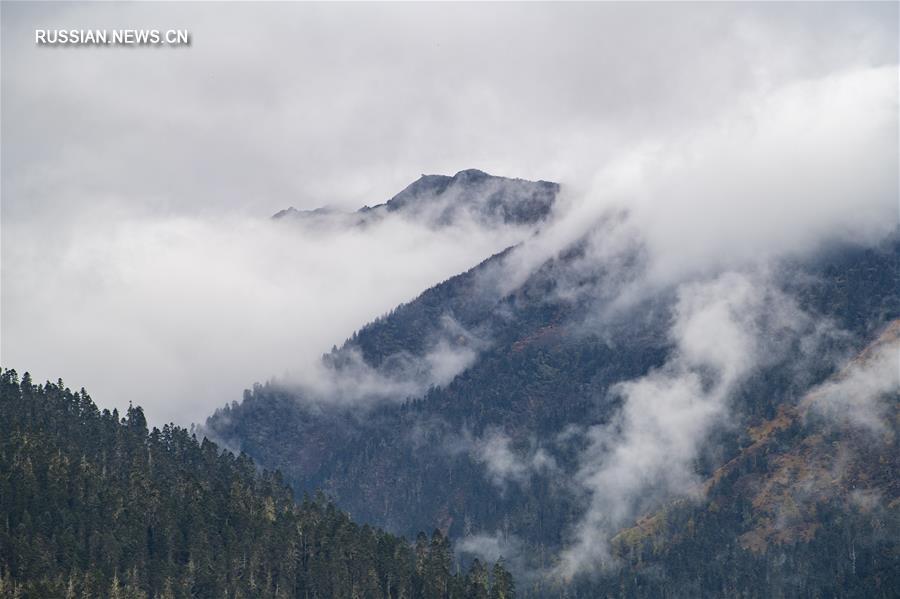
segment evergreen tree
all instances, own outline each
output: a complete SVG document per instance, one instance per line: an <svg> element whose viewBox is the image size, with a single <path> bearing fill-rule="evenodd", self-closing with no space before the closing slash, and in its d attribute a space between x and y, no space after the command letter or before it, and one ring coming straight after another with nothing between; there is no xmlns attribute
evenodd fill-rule
<svg viewBox="0 0 900 599"><path fill-rule="evenodd" d="M475 559L471 565L465 581L466 587L466 595L467 599L488 599L489 595L488 576L488 572L480 560Z"/></svg>
<svg viewBox="0 0 900 599"><path fill-rule="evenodd" d="M515 599L516 595L515 587L513 579L510 573L505 569L502 558L494 564L492 572L492 581L490 599Z"/></svg>
<svg viewBox="0 0 900 599"><path fill-rule="evenodd" d="M26 373L20 382L14 370L0 370L0 599L11 597L43 598L178 599L215 597L250 598L326 597L379 599L462 598L463 579L451 573L452 551L446 538L437 530L430 541L420 534L415 545L368 526L359 526L320 494L297 503L277 472L258 471L249 457L224 452L208 440L199 441L189 431L170 425L148 431L142 409L130 405L122 419L116 411L99 411L84 390L74 393L59 383L33 384Z"/></svg>

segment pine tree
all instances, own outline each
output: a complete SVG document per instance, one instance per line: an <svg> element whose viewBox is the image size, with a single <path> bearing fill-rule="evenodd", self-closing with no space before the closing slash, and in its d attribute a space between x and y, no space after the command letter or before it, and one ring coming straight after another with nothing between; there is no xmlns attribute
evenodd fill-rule
<svg viewBox="0 0 900 599"><path fill-rule="evenodd" d="M471 565L465 581L465 595L467 599L488 599L488 571L479 559L475 559Z"/></svg>
<svg viewBox="0 0 900 599"><path fill-rule="evenodd" d="M494 565L492 572L492 581L490 599L515 599L516 595L514 582L511 574L504 567L503 559L501 557Z"/></svg>
<svg viewBox="0 0 900 599"><path fill-rule="evenodd" d="M437 528L432 535L424 570L425 581L424 596L428 599L445 599L449 594L449 583L451 575L452 557L449 542Z"/></svg>

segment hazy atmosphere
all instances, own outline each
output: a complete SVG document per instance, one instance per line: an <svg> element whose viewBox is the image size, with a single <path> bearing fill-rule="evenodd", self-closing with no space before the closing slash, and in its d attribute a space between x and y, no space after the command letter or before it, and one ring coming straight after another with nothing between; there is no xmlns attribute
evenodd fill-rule
<svg viewBox="0 0 900 599"><path fill-rule="evenodd" d="M598 3L2 2L0 189L0 597L404 597L411 599L822 597L892 598L900 586L900 48L898 3ZM179 43L57 43L77 30L185 32Z"/></svg>
<svg viewBox="0 0 900 599"><path fill-rule="evenodd" d="M897 8L896 4L524 5L115 4L3 3L2 274L2 363L90 389L99 406L123 408L131 400L144 405L151 421L195 422L254 382L307 370L317 357L374 317L531 233L486 231L475 223L457 224L434 235L425 224L396 220L357 232L298 231L266 219L285 207L354 209L383 202L423 174L449 174L472 167L498 175L560 182L564 192L542 245L555 250L610 206L626 206L654 255L656 277L676 279L691 271L811 247L827 238L874 239L892 230L897 218ZM53 48L34 45L34 28L177 27L192 31L189 48ZM167 381L165 396L149 391L149 378Z"/></svg>

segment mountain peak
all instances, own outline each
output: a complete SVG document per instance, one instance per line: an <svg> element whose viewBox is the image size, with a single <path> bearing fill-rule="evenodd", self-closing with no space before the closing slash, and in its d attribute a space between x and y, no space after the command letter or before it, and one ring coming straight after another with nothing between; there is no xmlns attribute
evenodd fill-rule
<svg viewBox="0 0 900 599"><path fill-rule="evenodd" d="M452 176L424 174L386 202L371 207L365 206L354 213L338 212L339 216L360 225L393 212L437 227L450 226L466 218L485 225L534 225L548 216L559 190L559 184L543 181L532 181L495 176L477 169L464 169ZM272 215L274 219L321 217L335 215L334 209L299 210L291 207Z"/></svg>
<svg viewBox="0 0 900 599"><path fill-rule="evenodd" d="M465 169L456 173L453 177L453 179L466 179L470 180L475 179L480 179L487 178L492 176L485 172L478 169Z"/></svg>
<svg viewBox="0 0 900 599"><path fill-rule="evenodd" d="M484 224L536 224L549 214L559 189L559 184L542 181L531 181L494 176L477 169L467 169L457 172L453 177L442 175L423 175L383 205L388 212L402 211L407 214L420 217L437 226L452 224L464 215Z"/></svg>

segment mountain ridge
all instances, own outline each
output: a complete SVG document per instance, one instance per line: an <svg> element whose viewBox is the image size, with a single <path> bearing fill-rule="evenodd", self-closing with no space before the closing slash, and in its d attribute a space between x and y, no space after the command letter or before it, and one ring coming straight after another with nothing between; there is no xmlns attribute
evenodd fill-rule
<svg viewBox="0 0 900 599"><path fill-rule="evenodd" d="M468 217L483 225L534 225L549 215L559 189L559 184L541 180L535 181L490 175L478 169L465 169L453 175L423 175L385 202L371 206L365 205L354 212L325 207L302 211L291 206L276 213L271 217L276 220L339 218L356 226L364 225L394 213L421 220L432 226L448 226L455 223L461 218Z"/></svg>
<svg viewBox="0 0 900 599"><path fill-rule="evenodd" d="M610 392L617 384L662 371L675 354L668 332L675 317L677 291L667 287L609 312L603 304L640 275L646 264L641 244L632 244L605 262L595 263L591 238L576 240L539 264L523 282L509 291L502 275L524 247L510 248L429 289L358 331L323 359L336 376L348 375L347 364L383 374L427 356L437 338L449 349L463 351L480 338L474 359L446 383L380 399L372 404L330 405L298 389L267 382L246 393L243 403L225 407L207 420L207 432L277 468L298 488L320 487L357 517L399 531L425 521L458 540L492 537L519 572L532 577L526 592L539 597L558 593L533 574L548 571L585 505L569 484L586 444L584 427L610 424L622 406L622 398ZM837 244L813 255L782 260L771 270L772 297L783 297L808 319L805 328L818 323L827 334L821 350L838 357L860 351L885 325L900 316L900 234L876 246ZM754 442L752 436L807 390L835 375L835 363L827 356L807 356L796 344L743 380L734 393L736 424L713 433L695 463L698 475L705 479ZM744 594L753 587L749 572L770 572L774 580L797 592L801 587L785 581L774 556L758 555L739 542L740 521L733 518L733 510L755 509L738 503L717 514L712 506L694 517L705 523L703 544L720 538L730 547L722 571L686 569ZM668 568L702 545L698 540L659 539L675 551L653 550L650 538L625 525L615 543L628 537L635 543L626 550ZM622 571L638 576L627 583L613 574L566 587L578 597L621 596L611 591L618 583L622 596L641 596L642 568ZM841 525L831 522L788 551L794 560L812 551L817 557ZM654 512L637 514L638 526L652 524ZM678 512L678 523L687 526L689 509ZM693 588L688 580L674 576L680 589ZM466 331L456 340L446 332L448 320L453 331ZM827 581L817 580L810 589L829 589ZM836 560L827 567L844 571L846 564ZM666 586L651 586L657 594L667 597Z"/></svg>

